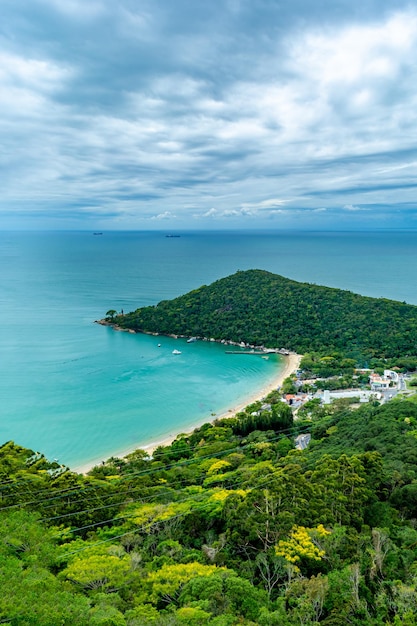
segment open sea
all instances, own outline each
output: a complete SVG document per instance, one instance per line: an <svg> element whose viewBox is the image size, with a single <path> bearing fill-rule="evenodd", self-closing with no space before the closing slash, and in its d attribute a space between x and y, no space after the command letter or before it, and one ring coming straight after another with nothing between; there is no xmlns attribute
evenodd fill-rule
<svg viewBox="0 0 417 626"><path fill-rule="evenodd" d="M0 232L0 444L12 440L73 468L102 460L136 445L145 445L189 429L233 408L275 378L282 363L278 357L267 360L256 357L226 355L222 345L205 342L187 344L184 340L120 333L93 323L111 309L128 311L174 297L240 270L264 269L296 280L341 288L365 295L395 299L417 305L417 231L343 232L181 232L179 237L168 237L162 232L104 232L101 236L88 232ZM174 349L180 350L182 355L172 355Z"/></svg>

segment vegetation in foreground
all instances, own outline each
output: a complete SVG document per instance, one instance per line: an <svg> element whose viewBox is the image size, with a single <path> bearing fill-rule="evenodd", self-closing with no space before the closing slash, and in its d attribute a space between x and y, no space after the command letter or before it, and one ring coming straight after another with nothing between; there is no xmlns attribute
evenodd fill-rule
<svg viewBox="0 0 417 626"><path fill-rule="evenodd" d="M383 406L367 404L355 410L345 406L312 407L308 420L293 423L290 409L273 393L264 404L256 402L235 418L206 424L189 435L179 436L172 445L158 449L151 460L140 449L125 459L112 459L82 477L10 442L0 448L1 497L0 552L0 622L21 625L191 625L298 626L329 625L410 626L417 623L417 405L397 399ZM305 451L294 450L294 436L309 429L313 440Z"/></svg>

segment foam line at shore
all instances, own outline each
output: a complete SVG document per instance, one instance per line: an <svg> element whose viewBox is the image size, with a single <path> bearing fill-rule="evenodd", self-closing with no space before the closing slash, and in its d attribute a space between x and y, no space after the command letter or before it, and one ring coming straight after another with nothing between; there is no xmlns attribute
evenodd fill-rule
<svg viewBox="0 0 417 626"><path fill-rule="evenodd" d="M213 419L231 418L250 404L254 402L262 399L282 384L284 380L298 369L302 356L297 354L290 354L285 357L284 367L279 372L276 378L269 384L250 396L246 398L238 405L221 414L215 416ZM118 458L122 458L138 449L144 450L151 456L154 450L160 446L168 446L175 440L179 433L171 433L166 435L163 439L144 445L138 444L134 445L117 452L113 456ZM75 472L85 474L94 467L102 463L104 459L96 459L96 460L71 468ZM200 421L191 429L199 427L208 420Z"/></svg>

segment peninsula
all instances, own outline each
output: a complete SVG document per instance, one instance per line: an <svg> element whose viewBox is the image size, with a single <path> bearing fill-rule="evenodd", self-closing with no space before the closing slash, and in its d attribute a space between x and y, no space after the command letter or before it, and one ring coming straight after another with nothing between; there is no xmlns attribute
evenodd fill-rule
<svg viewBox="0 0 417 626"><path fill-rule="evenodd" d="M337 360L337 367L365 366L384 360L394 364L397 359L415 358L417 354L417 306L381 298L366 297L343 290L294 281L262 270L239 271L208 286L203 286L177 298L125 314L110 311L104 322L128 331L205 338L257 347L278 348L285 352L314 355L310 360L313 368L315 360L329 357L328 362Z"/></svg>

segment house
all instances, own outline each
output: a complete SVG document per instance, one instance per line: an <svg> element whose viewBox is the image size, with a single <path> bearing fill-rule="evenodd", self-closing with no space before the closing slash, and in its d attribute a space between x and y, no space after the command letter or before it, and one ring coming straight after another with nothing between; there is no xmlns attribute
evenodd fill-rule
<svg viewBox="0 0 417 626"><path fill-rule="evenodd" d="M390 378L382 377L375 373L371 373L369 377L369 379L371 387L371 391L381 391L389 389L390 385L391 381L392 382Z"/></svg>
<svg viewBox="0 0 417 626"><path fill-rule="evenodd" d="M295 409L300 407L308 398L307 394L285 394L283 397L283 401L287 403L290 406Z"/></svg>

